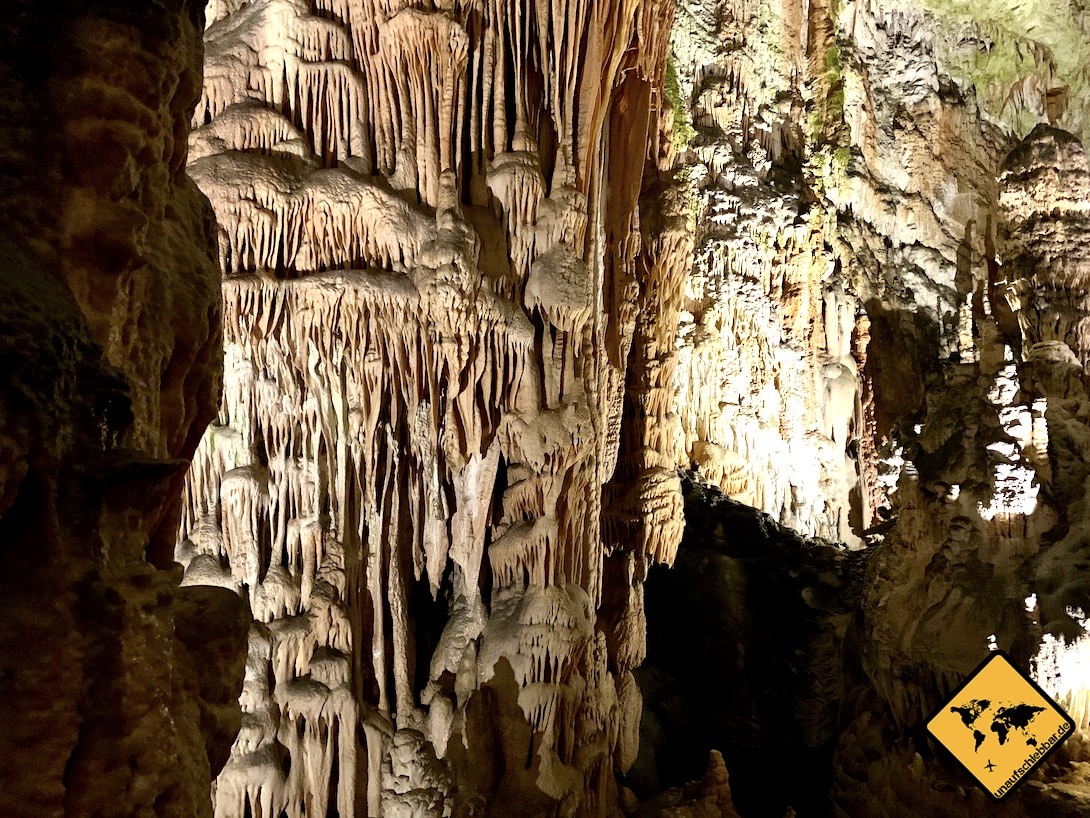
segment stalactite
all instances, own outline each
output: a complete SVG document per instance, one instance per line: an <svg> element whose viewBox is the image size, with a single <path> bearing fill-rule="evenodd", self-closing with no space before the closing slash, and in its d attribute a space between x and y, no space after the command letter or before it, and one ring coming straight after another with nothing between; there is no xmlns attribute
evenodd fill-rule
<svg viewBox="0 0 1090 818"><path fill-rule="evenodd" d="M582 816L608 814L613 790L611 755L632 722L620 728L616 681L608 670L611 647L593 629L603 592L602 494L621 444L625 351L634 333L635 307L604 292L601 240L608 222L614 281L634 282L641 152L624 149L626 135L658 132L650 87L661 80L671 4L629 0L621 7L581 0L561 4L477 2L403 4L378 0L266 0L215 9L207 33L207 83L194 120L190 172L212 201L220 224L228 375L220 421L203 441L187 484L178 555L203 577L216 574L203 555L225 562L266 630L251 652L251 664L272 668L268 685L248 681L247 714L272 719L273 730L247 734L216 790L217 812L349 813L365 800L369 814L408 809L419 815L446 815L473 792L452 790L448 740L460 724L462 749L474 754L485 739L465 719L482 684L512 697L526 723L543 734L540 779L533 783L511 768L511 783L578 804ZM680 511L668 502L654 513L664 525L644 548L658 559L670 559ZM413 610L441 604L439 646L429 655ZM506 252L489 277L479 270L490 228ZM624 175L624 212L611 215L607 171ZM673 261L654 275L673 292L684 273ZM466 216L466 205L492 207L494 227ZM366 798L354 767L359 751L367 756ZM503 687L501 661L513 667L515 691ZM629 677L623 713L631 720L635 706ZM282 755L292 760L286 776L269 765ZM364 746L356 748L356 723L363 718Z"/></svg>

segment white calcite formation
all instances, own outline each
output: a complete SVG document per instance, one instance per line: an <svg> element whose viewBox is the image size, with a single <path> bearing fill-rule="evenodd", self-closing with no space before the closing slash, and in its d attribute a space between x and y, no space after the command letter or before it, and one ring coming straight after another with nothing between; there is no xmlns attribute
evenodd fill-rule
<svg viewBox="0 0 1090 818"><path fill-rule="evenodd" d="M489 804L493 814L613 815L617 804L615 774L635 760L640 699L630 671L642 660L642 577L649 561L671 561L682 531L674 436L634 432L621 443L627 381L651 419L667 414L674 323L636 317L636 297L653 304L660 287L680 293L687 260L682 218L667 219L669 193L640 190L671 159L662 74L673 4L659 0L553 3L254 0L209 3L204 91L194 116L188 170L216 209L224 279L225 389L219 416L203 439L187 481L177 557L186 567L185 583L227 586L248 598L254 613L239 739L213 789L216 816L466 816ZM642 350L639 371L627 365L634 342ZM646 209L659 223L640 235Z"/></svg>
<svg viewBox="0 0 1090 818"><path fill-rule="evenodd" d="M991 647L1005 649L1072 713L1078 733L1003 809L1006 816L1090 814L1090 581L1090 180L1085 151L1090 104L1090 16L1075 0L231 0L147 3L7 0L0 24L0 575L0 816L171 817L714 816L788 805L845 815L987 814L991 807L924 737L924 721ZM712 662L679 647L672 678L741 680L688 706L724 742L690 787L659 793L655 730L678 713L648 667L644 579L678 554L686 507L704 544L684 556L701 581L680 596L714 609L680 624L717 651ZM752 771L783 748L823 769L764 800ZM682 504L679 466L747 505L724 517L706 484ZM761 511L824 545L783 536ZM730 573L698 562L718 552Z"/></svg>
<svg viewBox="0 0 1090 818"><path fill-rule="evenodd" d="M992 645L1010 651L1025 668L1041 649L1038 670L1078 664L1053 659L1058 638L1077 655L1081 628L1068 612L1082 605L1087 589L1076 568L1083 546L1086 419L1083 377L1086 264L1086 161L1079 137L1048 122L1080 130L1086 100L1077 97L1061 112L1020 97L996 104L984 79L995 66L979 65L980 75L969 75L947 52L953 19L943 10L891 10L864 14L862 5L850 20L842 9L835 30L852 36L850 52L839 39L850 162L826 195L854 218L837 235L851 251L871 324L874 402L878 431L891 428L889 454L903 463L890 503L893 518L883 547L871 558L872 579L862 598L867 637L862 663L875 697L887 708L894 726L881 727L863 706L840 743L841 788L848 810L872 812L939 773L914 762L910 753L863 762L864 750L923 723ZM1069 675L1047 683L1081 713L1083 684ZM1078 766L1048 774L1083 800L1090 789ZM1025 796L1029 811L1069 809L1045 792ZM1084 63L1067 69L1072 88L1084 81ZM1080 740L1068 747L1069 758L1081 759L1085 752ZM996 61L1012 46L1009 41L992 45ZM1021 602L1032 593L1040 602L1031 614ZM1008 33L1021 49L1031 33ZM981 29L963 21L962 35ZM1049 82L1065 81L1059 68ZM915 347L898 353L897 342Z"/></svg>
<svg viewBox="0 0 1090 818"><path fill-rule="evenodd" d="M1078 508L1085 468L1080 462L1086 436L1082 367L1086 346L1078 332L1085 315L1085 284L1090 267L1083 256L1088 222L1083 194L1090 180L1082 146L1069 133L1040 125L1005 159L999 177L997 248L1002 264L991 281L978 283L973 333L979 354L950 377L949 398L935 400L918 437L923 450L915 459L924 470L906 479L922 483L923 492L905 487L902 497L920 496L919 509L932 517L917 533L917 548L931 546L938 531L950 531L944 559L981 559L1005 582L1015 583L1014 574L1036 566L1029 590L1040 597L1041 625L1046 631L1070 632L1071 621L1064 609L1082 590L1070 573L1076 560L1070 551L1082 528ZM977 593L964 599L965 615L983 624ZM956 515L936 515L929 494ZM1018 622L1009 621L1006 642L1013 641ZM893 595L911 594L911 584ZM932 455L948 447L945 458ZM983 630L971 629L983 640Z"/></svg>
<svg viewBox="0 0 1090 818"><path fill-rule="evenodd" d="M996 170L1005 152L1040 121L1081 133L1086 113L1087 23L1069 3L938 0L910 3L869 0L809 3L720 0L681 3L672 37L672 57L684 119L678 141L680 164L691 188L696 254L681 313L675 395L682 431L680 463L729 493L804 533L854 543L890 502L880 480L888 453L876 451L897 419L918 410L925 392L922 378L902 379L923 343L938 345L939 360L973 358L972 283L986 275L984 259L995 258ZM864 375L872 332L882 338L877 359Z"/></svg>
<svg viewBox="0 0 1090 818"><path fill-rule="evenodd" d="M885 547L872 557L872 579L862 599L870 642L863 663L876 696L890 709L895 731L862 711L841 741L842 787L856 810L873 810L941 773L900 755L865 762L861 755L896 732L923 723L991 647L1010 651L1073 716L1079 729L1061 757L1074 765L1050 767L1044 779L1051 787L1030 791L1015 809L1079 815L1090 801L1090 782L1085 775L1087 712L1085 601L1089 589L1085 578L1087 457L1090 434L1083 366L1087 349L1080 330L1086 314L1086 238L1089 234L1084 192L1090 182L1083 146L1072 134L1040 123L1002 161L997 174L994 257L974 284L971 303L973 353L945 365L942 379L931 387L923 422L916 427L893 498L896 516ZM927 798L942 802L936 788L926 788ZM883 786L860 785L861 774Z"/></svg>
<svg viewBox="0 0 1090 818"><path fill-rule="evenodd" d="M808 21L802 5L753 2L681 3L672 41L679 96L691 102L680 161L690 184L696 261L685 289L678 338L680 359L673 385L682 434L679 466L695 468L702 479L805 534L856 544L862 542L849 523L852 491L865 469L860 462L858 440L867 435L859 371L865 359L865 318L860 299L830 248L823 211L811 206L812 194L797 172L809 135L802 134L803 100L814 92L809 62L818 45L806 42Z"/></svg>
<svg viewBox="0 0 1090 818"><path fill-rule="evenodd" d="M1068 608L1065 612L1078 626L1082 632L1075 631L1072 636L1044 634L1040 650L1034 659L1033 668L1035 678L1042 687L1065 711L1075 723L1076 729L1085 733L1090 727L1090 691L1085 684L1090 667L1090 630L1087 618L1081 609ZM1027 603L1027 612L1036 613L1036 600L1031 598L1032 602Z"/></svg>
<svg viewBox="0 0 1090 818"><path fill-rule="evenodd" d="M208 5L205 84L193 120L188 169L216 210L224 301L226 386L219 416L200 446L187 482L177 555L190 583L229 587L247 598L255 614L243 697L243 728L214 791L216 815L579 815L608 815L637 808L616 782L638 755L641 694L632 672L646 654L643 583L650 565L673 561L683 524L678 466L805 535L873 550L847 666L855 669L836 756L835 800L849 814L883 814L937 769L927 748L894 751L976 662L990 640L1028 664L1044 640L1082 655L1081 602L1086 467L1086 170L1081 142L1086 112L1085 20L1064 3L710 0L654 1L548 3L237 0ZM728 801L714 764L709 789L645 808L708 810ZM1081 709L1067 658L1040 657L1055 690ZM1021 603L1031 592L1040 600L1032 617Z"/></svg>

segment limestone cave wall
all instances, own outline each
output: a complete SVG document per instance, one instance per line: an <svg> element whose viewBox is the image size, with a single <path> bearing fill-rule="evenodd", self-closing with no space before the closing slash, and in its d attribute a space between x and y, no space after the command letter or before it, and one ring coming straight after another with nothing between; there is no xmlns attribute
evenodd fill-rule
<svg viewBox="0 0 1090 818"><path fill-rule="evenodd" d="M1084 729L1086 588L1078 565L1084 550L1081 421L1084 224L1087 19L1077 3L867 3L680 3L672 53L686 128L677 161L691 188L696 254L679 327L680 364L674 381L683 437L680 462L704 480L804 534L866 548L867 574L837 672L845 674L828 810L851 815L990 814L994 810L923 734L923 723L993 646L1006 650L1067 706ZM1004 806L1008 814L1079 814L1086 809L1082 733L1056 764ZM720 748L729 759L746 741L726 739ZM740 622L740 645L752 627Z"/></svg>
<svg viewBox="0 0 1090 818"><path fill-rule="evenodd" d="M34 4L13 0L0 21L0 289L0 723L0 814L213 816L619 816L1000 814L923 734L924 720L993 646L1005 649L1069 710L1078 733L1002 810L1005 815L1090 813L1087 539L1090 176L1085 155L1090 19L1077 0L226 0ZM776 761L803 771L781 787L770 772Z"/></svg>
<svg viewBox="0 0 1090 818"><path fill-rule="evenodd" d="M222 368L219 285L212 209L185 172L188 122L201 88L203 8L177 0L137 10L125 3L6 3L0 24L0 74L5 90L0 107L0 521L0 716L0 814L7 816L212 815L207 782L224 764L241 719L238 705L250 616L243 599L219 589L177 589L181 574L172 558L187 464L218 403Z"/></svg>

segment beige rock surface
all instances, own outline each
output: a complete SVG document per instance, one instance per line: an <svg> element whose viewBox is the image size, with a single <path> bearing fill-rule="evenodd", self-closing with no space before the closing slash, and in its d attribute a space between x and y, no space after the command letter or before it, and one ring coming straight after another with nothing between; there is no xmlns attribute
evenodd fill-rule
<svg viewBox="0 0 1090 818"><path fill-rule="evenodd" d="M1087 539L1090 180L1085 153L1090 20L1078 2L1002 0L563 0L241 0L122 2L12 3L0 24L0 365L0 600L0 814L213 816L729 815L735 812L724 761L715 753L702 781L643 803L617 781L641 756L647 572L675 560L685 524L678 467L805 536L863 550L869 568L854 618L828 597L847 587L827 571L805 586L801 604L837 615L819 663L836 682L816 685L822 740L836 721L830 808L843 814L991 814L923 735L923 721L992 645L1006 649L1072 712L1079 732L1003 814L1085 815L1090 798ZM772 642L735 599L730 610L755 645Z"/></svg>
<svg viewBox="0 0 1090 818"><path fill-rule="evenodd" d="M640 701L629 671L641 660L641 579L649 561L670 561L680 537L681 512L672 435L660 435L656 423L667 417L674 320L658 299L678 299L687 261L682 217L654 213L671 194L662 69L673 6L665 2L514 4L503 2L390 3L367 0L264 0L209 5L204 92L194 117L189 170L217 211L225 309L226 387L219 417L204 438L188 481L177 556L187 568L185 583L232 587L248 598L255 614L240 736L214 790L216 814L377 815L526 814L615 815L615 770L634 760ZM624 437L625 387L647 428Z"/></svg>
<svg viewBox="0 0 1090 818"><path fill-rule="evenodd" d="M877 549L863 604L868 629L860 683L890 710L892 730L915 726L992 635L1030 656L1034 623L1020 611L1025 572L1042 547L1040 606L1066 635L1053 663L1065 663L1083 633L1066 613L1076 541L1050 546L1081 474L1055 440L1081 441L1080 229L1078 202L1077 142L1085 112L1085 21L1064 4L835 2L681 2L672 30L669 4L380 3L357 0L210 3L205 84L194 121L190 170L216 208L226 307L227 393L187 483L179 552L190 582L237 588L256 611L244 730L215 792L218 814L335 804L340 813L437 815L490 808L608 815L618 803L613 778L634 760L639 693L630 676L646 652L642 581L651 563L673 560L682 525L677 465L805 535ZM1003 159L1038 122L1066 129L1026 147L1031 159Z"/></svg>
<svg viewBox="0 0 1090 818"><path fill-rule="evenodd" d="M187 124L200 90L202 13L192 3L160 2L139 10L122 3L40 5L13 1L0 20L0 74L6 87L0 118L0 328L0 595L4 610L0 638L0 814L7 816L212 815L207 783L222 765L237 730L244 641L250 615L241 599L223 591L180 592L172 553L185 468L218 401L221 368L220 309L212 217L207 201L185 175Z"/></svg>

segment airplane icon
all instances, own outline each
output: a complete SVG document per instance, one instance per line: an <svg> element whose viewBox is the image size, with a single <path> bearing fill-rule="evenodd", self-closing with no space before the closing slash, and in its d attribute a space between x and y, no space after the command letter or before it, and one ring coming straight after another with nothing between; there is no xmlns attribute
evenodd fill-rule
<svg viewBox="0 0 1090 818"><path fill-rule="evenodd" d="M986 768L989 772L994 769L996 765L990 761L990 758L988 762L985 766Z"/></svg>

